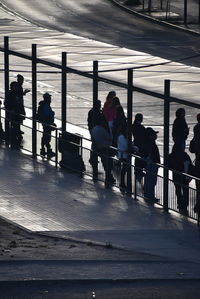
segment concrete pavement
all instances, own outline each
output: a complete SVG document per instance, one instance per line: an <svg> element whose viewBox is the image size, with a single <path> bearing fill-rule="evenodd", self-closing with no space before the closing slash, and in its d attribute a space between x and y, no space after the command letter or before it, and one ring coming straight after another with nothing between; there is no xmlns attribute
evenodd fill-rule
<svg viewBox="0 0 200 299"><path fill-rule="evenodd" d="M31 231L84 241L91 241L100 244L106 244L159 256L165 258L196 262L200 262L199 252L200 248L199 234L196 224L189 221L184 217L176 215L163 213L161 209L150 206L141 201L135 201L132 197L122 196L115 187L114 190L105 189L103 184L99 183L93 183L90 177L81 178L76 175L67 172L53 166L47 161L32 160L32 158L13 149L8 149L2 146L0 154L0 161L1 169L5 169L0 174L0 186L1 190L0 199L0 215L12 222Z"/></svg>

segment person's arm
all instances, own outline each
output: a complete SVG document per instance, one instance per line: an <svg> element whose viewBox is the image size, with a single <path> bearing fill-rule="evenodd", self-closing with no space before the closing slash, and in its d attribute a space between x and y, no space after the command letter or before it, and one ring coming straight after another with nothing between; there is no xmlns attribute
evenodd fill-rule
<svg viewBox="0 0 200 299"><path fill-rule="evenodd" d="M26 95L26 93L30 92L30 89L26 89L23 91L23 95Z"/></svg>

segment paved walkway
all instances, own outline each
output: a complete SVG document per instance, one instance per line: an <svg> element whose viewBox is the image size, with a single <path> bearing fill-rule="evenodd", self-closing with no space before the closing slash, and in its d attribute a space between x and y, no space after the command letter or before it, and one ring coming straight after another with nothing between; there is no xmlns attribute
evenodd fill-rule
<svg viewBox="0 0 200 299"><path fill-rule="evenodd" d="M136 201L132 198L123 196L116 190L105 189L101 183L95 183L88 177L81 178L78 176L56 168L47 161L33 160L30 156L13 149L7 149L2 144L0 154L0 166L2 171L0 173L0 215L5 218L22 227L31 231L66 237L75 239L100 243L109 243L116 246L173 259L188 261L200 262L200 241L197 226L186 219L177 215L167 214L163 213L161 209L149 206L142 202Z"/></svg>

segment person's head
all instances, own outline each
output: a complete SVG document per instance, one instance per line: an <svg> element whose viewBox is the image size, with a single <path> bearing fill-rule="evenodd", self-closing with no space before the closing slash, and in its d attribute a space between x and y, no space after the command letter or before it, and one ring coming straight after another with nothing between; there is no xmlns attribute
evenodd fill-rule
<svg viewBox="0 0 200 299"><path fill-rule="evenodd" d="M112 101L113 107L117 107L116 108L120 106L121 106L121 104L119 98L115 96L116 97L113 97Z"/></svg>
<svg viewBox="0 0 200 299"><path fill-rule="evenodd" d="M176 111L176 116L177 118L181 118L185 117L185 109L183 108L178 108Z"/></svg>
<svg viewBox="0 0 200 299"><path fill-rule="evenodd" d="M50 104L51 102L51 95L47 92L43 94L43 98L45 103Z"/></svg>
<svg viewBox="0 0 200 299"><path fill-rule="evenodd" d="M139 113L138 112L135 116L135 121L141 123L142 123L143 119L143 114Z"/></svg>
<svg viewBox="0 0 200 299"><path fill-rule="evenodd" d="M15 91L19 90L18 89L18 82L14 81L10 83L10 90Z"/></svg>
<svg viewBox="0 0 200 299"><path fill-rule="evenodd" d="M115 96L116 98L116 92L114 91L110 91L107 96L106 98L106 102L112 104L112 101Z"/></svg>
<svg viewBox="0 0 200 299"><path fill-rule="evenodd" d="M146 138L150 140L156 140L157 139L157 135L159 132L154 130L153 128L149 127L147 127L145 131L146 135Z"/></svg>
<svg viewBox="0 0 200 299"><path fill-rule="evenodd" d="M22 85L24 81L24 77L22 75L18 74L17 77L17 82L21 85Z"/></svg>
<svg viewBox="0 0 200 299"><path fill-rule="evenodd" d="M200 113L198 113L196 117L198 122L200 123Z"/></svg>

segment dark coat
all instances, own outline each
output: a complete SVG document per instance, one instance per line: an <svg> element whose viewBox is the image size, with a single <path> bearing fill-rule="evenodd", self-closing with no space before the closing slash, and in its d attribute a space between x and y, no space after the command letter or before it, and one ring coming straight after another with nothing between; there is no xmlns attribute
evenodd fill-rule
<svg viewBox="0 0 200 299"><path fill-rule="evenodd" d="M103 116L102 111L103 110L99 110L97 109L95 118L94 116L94 108L93 108L89 110L88 115L87 121L88 125L88 129L90 132L91 133L92 128L96 126L99 121L102 117Z"/></svg>
<svg viewBox="0 0 200 299"><path fill-rule="evenodd" d="M134 145L139 147L140 150L144 142L145 138L145 127L140 123L136 121L134 121L132 125L132 133L134 140Z"/></svg>
<svg viewBox="0 0 200 299"><path fill-rule="evenodd" d="M174 121L172 129L172 135L174 142L179 141L185 141L187 138L189 133L189 129L187 124L185 118L179 118L177 117Z"/></svg>
<svg viewBox="0 0 200 299"><path fill-rule="evenodd" d="M141 157L145 159L148 158L150 158L152 162L156 163L160 163L160 155L158 147L155 141L147 138L145 142L143 144L140 153L141 151Z"/></svg>

